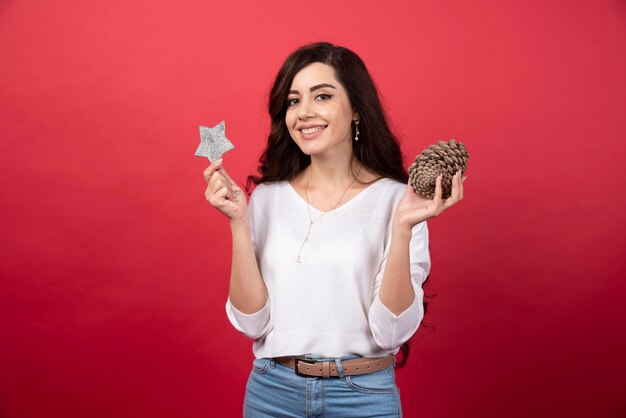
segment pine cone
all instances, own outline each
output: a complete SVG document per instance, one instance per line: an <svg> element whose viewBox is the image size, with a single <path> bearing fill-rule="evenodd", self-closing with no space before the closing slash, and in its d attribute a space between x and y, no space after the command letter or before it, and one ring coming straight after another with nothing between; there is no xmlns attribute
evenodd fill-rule
<svg viewBox="0 0 626 418"><path fill-rule="evenodd" d="M442 181L442 198L450 198L451 192L452 178L459 169L465 174L469 155L466 151L464 144L451 139L449 142L440 141L436 144L431 145L415 158L415 162L409 167L409 182L418 194L426 198L430 199L434 198L436 177L440 174L443 174Z"/></svg>

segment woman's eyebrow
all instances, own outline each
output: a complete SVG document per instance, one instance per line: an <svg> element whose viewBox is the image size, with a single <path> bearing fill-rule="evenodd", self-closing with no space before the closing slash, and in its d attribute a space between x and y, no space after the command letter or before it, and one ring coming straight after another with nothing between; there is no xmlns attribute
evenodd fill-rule
<svg viewBox="0 0 626 418"><path fill-rule="evenodd" d="M328 88L336 89L336 87L331 84L326 83L322 83L311 87L310 90L312 92L319 89L327 87ZM289 94L299 94L299 91L297 90L291 90L290 89Z"/></svg>
<svg viewBox="0 0 626 418"><path fill-rule="evenodd" d="M336 89L336 87L330 84L326 83L322 83L314 86L310 88L311 93L312 92L318 89L326 87L334 89Z"/></svg>

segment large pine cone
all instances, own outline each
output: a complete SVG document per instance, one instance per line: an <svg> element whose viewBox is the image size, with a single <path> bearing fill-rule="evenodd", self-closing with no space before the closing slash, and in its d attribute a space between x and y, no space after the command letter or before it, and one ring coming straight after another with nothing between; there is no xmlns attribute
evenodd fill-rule
<svg viewBox="0 0 626 418"><path fill-rule="evenodd" d="M442 181L442 198L449 198L451 194L452 177L459 169L465 174L469 155L466 151L464 144L451 139L449 142L440 141L436 144L431 145L415 158L415 162L409 167L409 182L418 194L429 199L434 198L436 177L440 174L443 174Z"/></svg>

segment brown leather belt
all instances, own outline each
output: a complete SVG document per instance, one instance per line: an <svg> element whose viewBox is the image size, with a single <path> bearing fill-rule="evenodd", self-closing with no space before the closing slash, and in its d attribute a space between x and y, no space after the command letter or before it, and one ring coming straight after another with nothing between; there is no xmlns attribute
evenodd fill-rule
<svg viewBox="0 0 626 418"><path fill-rule="evenodd" d="M293 369L297 375L305 377L319 377L326 378L339 376L336 365L334 361L316 361L313 359L305 359L294 357L276 357L275 361ZM393 364L394 358L392 354L387 356L378 358L359 358L341 361L341 363L345 376L358 375L371 373L386 369Z"/></svg>

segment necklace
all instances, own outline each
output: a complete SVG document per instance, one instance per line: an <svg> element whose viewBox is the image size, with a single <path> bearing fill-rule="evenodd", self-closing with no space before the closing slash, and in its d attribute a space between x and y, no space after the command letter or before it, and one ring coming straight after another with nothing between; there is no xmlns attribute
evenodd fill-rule
<svg viewBox="0 0 626 418"><path fill-rule="evenodd" d="M310 205L307 192L309 187L310 170L307 175L307 180L305 188L305 196L307 204L308 214L309 220L309 224L306 235L301 245L296 259L298 263L301 263L301 257L303 249L305 245L308 241L311 230L314 223L318 221L331 211L336 209L340 204L343 200L347 191L355 182L356 178L354 176L352 181L346 188L343 192L339 200L332 209L324 213L314 220L312 219Z"/></svg>

